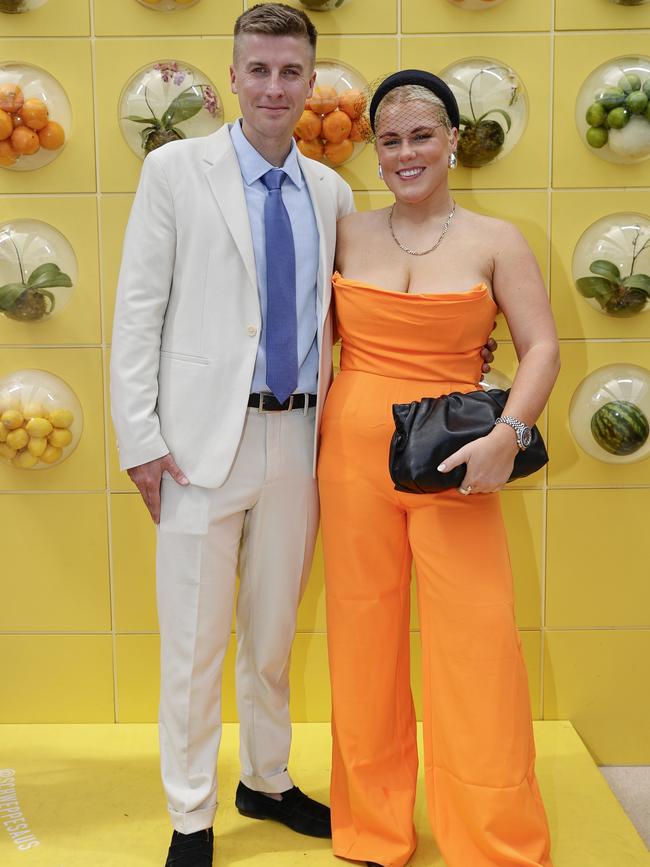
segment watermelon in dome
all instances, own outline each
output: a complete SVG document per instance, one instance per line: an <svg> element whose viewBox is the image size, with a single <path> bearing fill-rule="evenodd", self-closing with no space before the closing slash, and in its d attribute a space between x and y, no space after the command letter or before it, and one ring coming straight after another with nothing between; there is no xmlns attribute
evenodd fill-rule
<svg viewBox="0 0 650 867"><path fill-rule="evenodd" d="M598 409L591 419L591 432L597 443L605 450L611 454L622 456L634 453L645 443L650 433L650 426L644 413L637 405L628 401L620 400L608 402Z"/></svg>

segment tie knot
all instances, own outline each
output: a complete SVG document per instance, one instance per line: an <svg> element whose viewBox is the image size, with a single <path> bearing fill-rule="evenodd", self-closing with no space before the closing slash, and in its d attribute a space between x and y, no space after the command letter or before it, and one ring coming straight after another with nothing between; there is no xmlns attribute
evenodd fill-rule
<svg viewBox="0 0 650 867"><path fill-rule="evenodd" d="M263 175L261 179L269 192L280 189L287 176L283 169L273 168Z"/></svg>

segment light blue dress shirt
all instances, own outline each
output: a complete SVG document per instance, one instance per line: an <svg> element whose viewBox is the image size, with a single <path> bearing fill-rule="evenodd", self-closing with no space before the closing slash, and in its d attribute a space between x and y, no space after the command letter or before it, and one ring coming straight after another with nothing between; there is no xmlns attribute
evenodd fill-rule
<svg viewBox="0 0 650 867"><path fill-rule="evenodd" d="M319 364L317 342L318 315L317 310L317 281L319 250L319 237L312 202L298 162L296 144L292 141L291 149L282 168L288 176L282 187L282 196L292 227L296 256L296 295L298 358L299 372L296 393L316 393ZM266 383L266 350L265 346L267 302L266 260L264 221L264 206L268 192L260 178L274 166L267 162L248 141L242 131L238 120L230 128L230 134L240 166L252 235L260 300L262 327L250 393L270 391Z"/></svg>

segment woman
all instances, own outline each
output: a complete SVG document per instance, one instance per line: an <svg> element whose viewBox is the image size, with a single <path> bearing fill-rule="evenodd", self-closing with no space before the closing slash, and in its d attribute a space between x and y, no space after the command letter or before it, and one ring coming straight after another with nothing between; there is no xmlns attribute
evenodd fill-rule
<svg viewBox="0 0 650 867"><path fill-rule="evenodd" d="M416 564L423 663L425 773L430 820L447 867L551 867L547 822L534 774L534 749L526 672L514 619L511 570L497 492L509 478L523 427L531 427L545 405L559 368L557 339L543 283L532 252L514 226L457 207L450 194L446 175L455 162L459 106L445 83L428 73L411 70L389 76L376 91L369 109L381 175L396 199L391 208L348 216L340 222L334 288L338 327L342 340L341 372L329 393L323 419L319 475L325 553L334 746L331 803L335 855L388 867L405 865L415 848L413 817L417 769L416 727L409 681L409 588L412 557ZM480 354L498 309L505 314L520 362L504 415L513 418L447 458L444 470L468 464L461 488L425 496L395 492L388 471L388 446L394 429L391 405L454 391L476 391L481 370Z"/></svg>

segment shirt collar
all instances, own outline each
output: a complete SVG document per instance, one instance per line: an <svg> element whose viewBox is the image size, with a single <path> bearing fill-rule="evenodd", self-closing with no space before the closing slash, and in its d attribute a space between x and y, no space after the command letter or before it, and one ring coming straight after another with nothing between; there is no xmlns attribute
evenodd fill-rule
<svg viewBox="0 0 650 867"><path fill-rule="evenodd" d="M230 125L230 135L238 160L244 182L249 186L258 180L273 167L252 145L242 132L241 119ZM297 146L292 138L290 151L282 167L289 178L299 190L303 185L303 179L297 156Z"/></svg>

